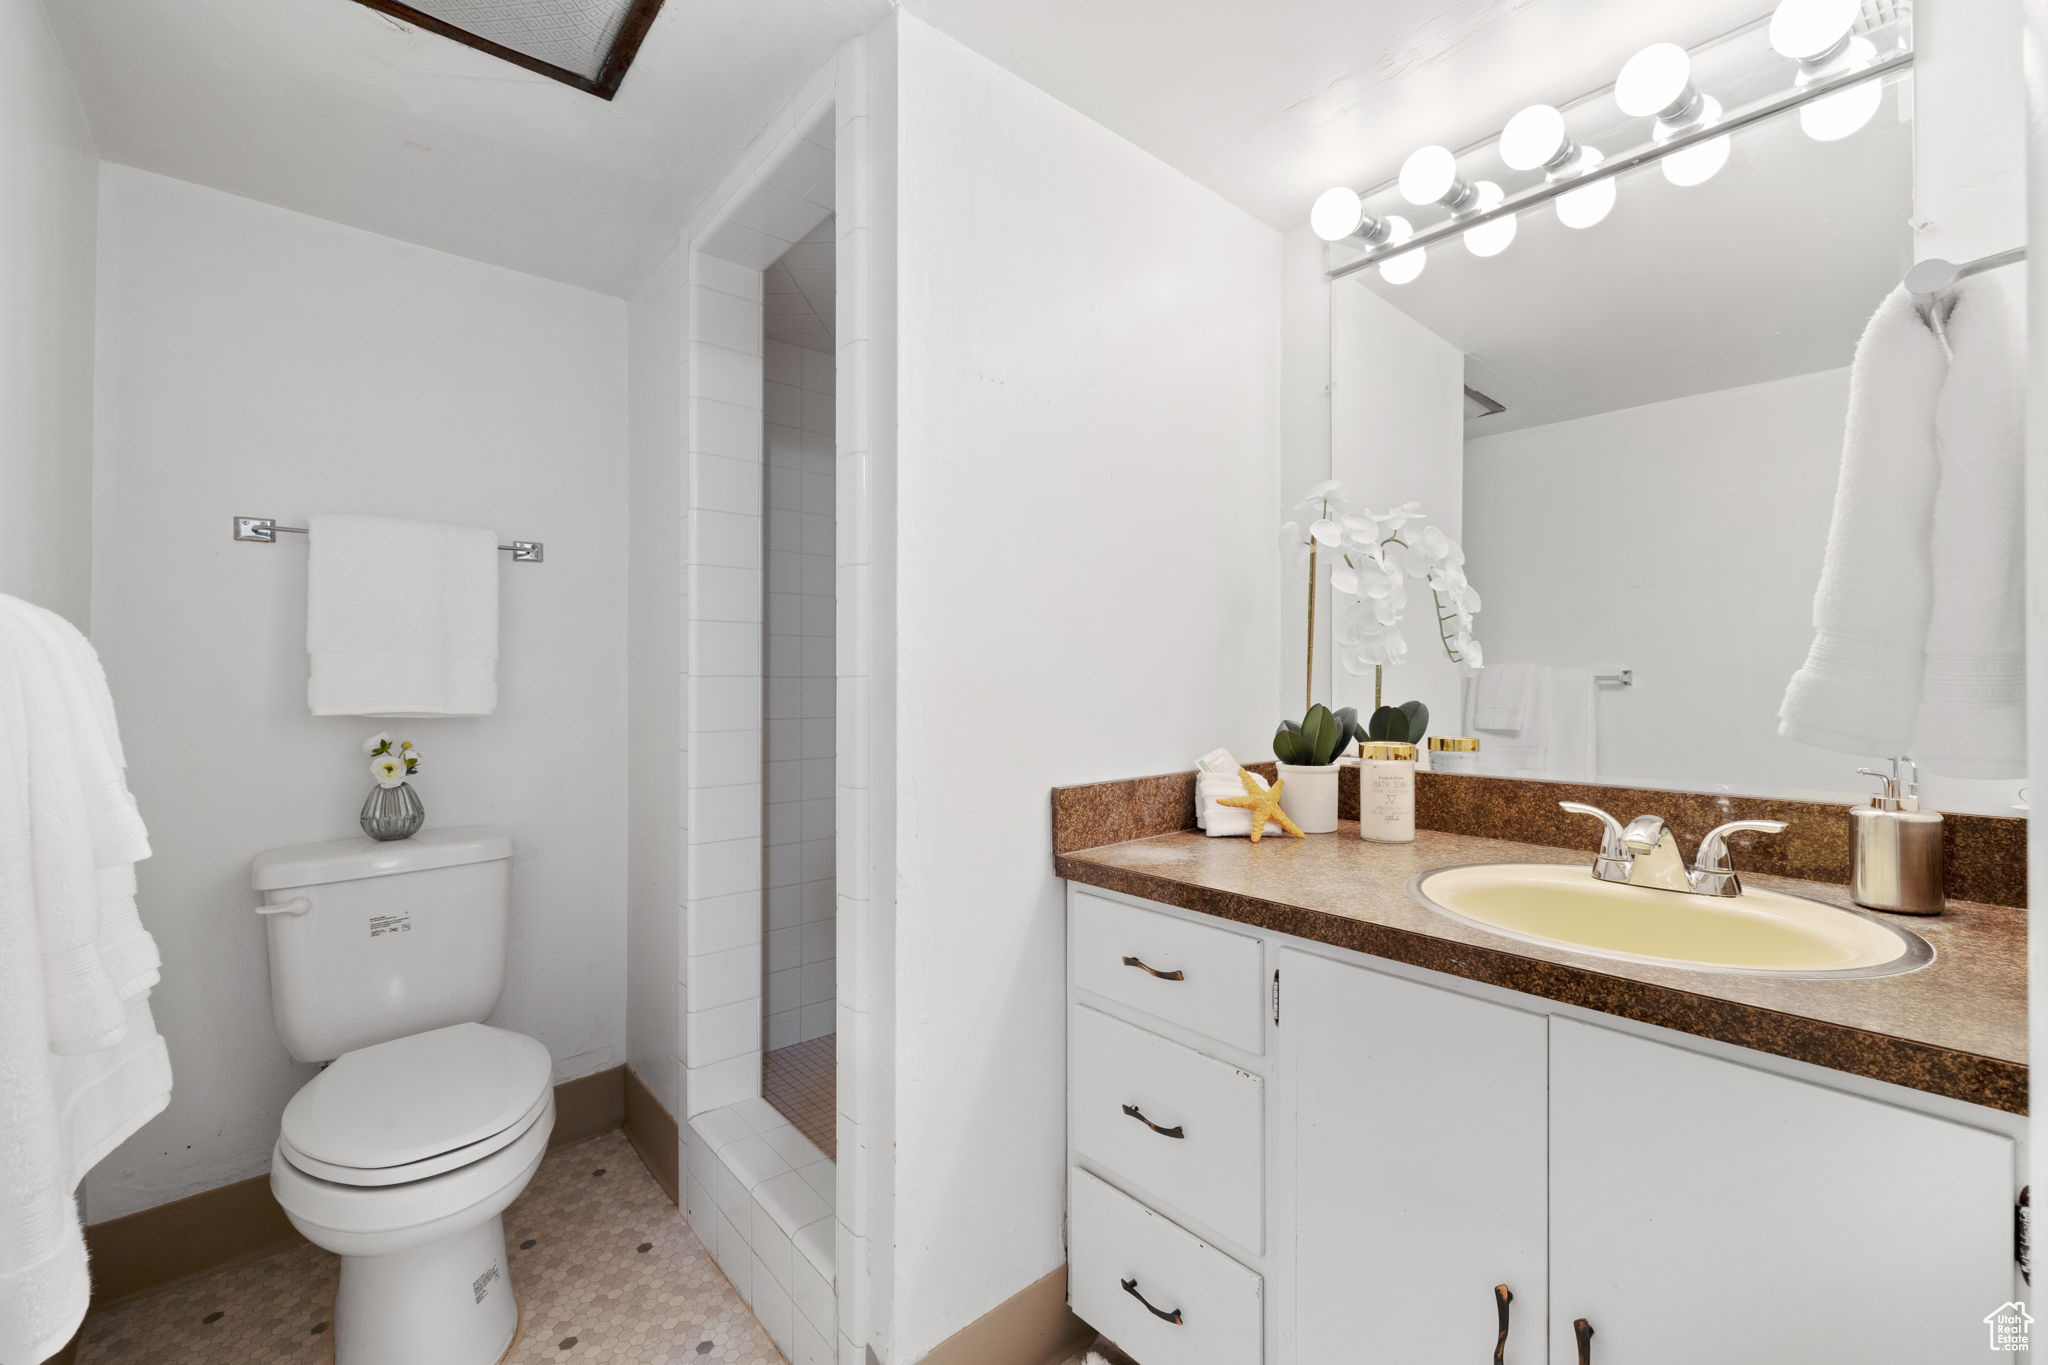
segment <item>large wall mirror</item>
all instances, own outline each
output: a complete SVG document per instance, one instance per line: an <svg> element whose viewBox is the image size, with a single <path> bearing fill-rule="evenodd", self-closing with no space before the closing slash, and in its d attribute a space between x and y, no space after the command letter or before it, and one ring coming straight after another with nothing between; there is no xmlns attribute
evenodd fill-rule
<svg viewBox="0 0 2048 1365"><path fill-rule="evenodd" d="M1858 338L1914 353L1871 360L1873 375L1934 363L1920 415L1939 444L2006 441L2017 480L2017 430L2003 431L1995 404L2016 413L2024 264L1988 270L1962 285L2000 298L1954 319L1955 357L1917 313L1918 338L1880 337L1872 316L1927 250L1914 170L1932 146L1911 71L1901 66L1827 121L1792 109L1674 163L1657 161L1515 217L1512 242L1452 239L1429 246L1423 268L1371 265L1331 281L1333 474L1373 510L1414 500L1464 547L1486 666L1476 674L1443 658L1427 622L1409 630L1409 660L1378 680L1386 700L1424 699L1436 733L1479 736L1482 773L1817 799L1853 798L1872 789L1858 773L1914 749L1931 807L2013 815L2023 802L2024 736L1995 684L1962 712L1972 761L1929 762L1926 738L1860 749L1781 735L1788 687L1814 647L1816 598L1841 486ZM1909 616L1914 592L1933 592L1928 675L1975 667L1982 652L2019 659L2019 508L1992 509L1980 550L2013 573L2009 597L1984 583L1985 564L1958 564L1952 522L1984 509L1931 487L1924 498L1881 486L1861 494L1893 501L1904 536L1852 612L1893 594ZM1694 81L1737 105L1742 80L1779 80L1760 30L1694 53ZM1564 108L1577 143L1618 149L1643 141L1607 92ZM2010 110L1974 111L1941 137L2010 140L2017 165L2021 113L2016 84ZM1458 153L1459 175L1517 188L1533 181L1493 142ZM1945 632L1957 581L1976 584L1967 612L2010 613L2009 639L1977 622ZM1370 705L1374 676L1336 669L1339 703ZM1427 219L1391 185L1365 195L1368 211ZM1909 449L1860 453L1866 469L1933 456ZM1912 421L1913 406L1901 397L1874 406L1889 428ZM1362 258L1356 242L1331 249L1333 267ZM1855 438L1881 444L1899 433L1880 429Z"/></svg>

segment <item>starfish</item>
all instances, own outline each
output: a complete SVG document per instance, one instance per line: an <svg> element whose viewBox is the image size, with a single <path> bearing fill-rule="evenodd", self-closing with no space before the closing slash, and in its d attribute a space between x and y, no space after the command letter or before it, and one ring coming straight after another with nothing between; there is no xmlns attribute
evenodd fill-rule
<svg viewBox="0 0 2048 1365"><path fill-rule="evenodd" d="M1242 797L1222 798L1217 801L1219 805L1249 810L1252 814L1251 841L1255 844L1260 841L1268 821L1276 823L1294 838L1305 838L1304 833L1280 810L1279 797L1285 782L1276 779L1269 789L1262 788L1253 774L1240 767L1240 776L1247 794Z"/></svg>

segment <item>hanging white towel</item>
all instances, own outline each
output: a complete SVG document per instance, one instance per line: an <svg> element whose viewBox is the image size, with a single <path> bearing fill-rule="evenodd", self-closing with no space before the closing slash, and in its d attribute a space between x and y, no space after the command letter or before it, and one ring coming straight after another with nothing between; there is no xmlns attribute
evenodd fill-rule
<svg viewBox="0 0 2048 1365"><path fill-rule="evenodd" d="M1813 616L1816 633L1804 665L1792 677L1779 711L1781 736L1837 751L1876 756L1909 754L1923 674L1933 592L1932 519L1939 478L1934 411L1948 368L1938 340L1922 320L1914 298L1900 286L1887 295L1863 331L1855 354L1838 486Z"/></svg>
<svg viewBox="0 0 2048 1365"><path fill-rule="evenodd" d="M484 529L380 517L321 515L310 518L307 631L310 660L308 699L312 714L405 717L487 715L495 711L498 632L497 534Z"/></svg>
<svg viewBox="0 0 2048 1365"><path fill-rule="evenodd" d="M1486 775L1559 780L1585 781L1597 777L1596 685L1592 671L1539 665L1506 665L1526 671L1524 718L1517 730L1510 732L1479 724L1478 693L1498 665L1490 665L1476 677L1468 679L1469 705L1481 743L1477 770Z"/></svg>
<svg viewBox="0 0 2048 1365"><path fill-rule="evenodd" d="M1986 275L1961 282L1945 325L1952 359L1933 418L1940 473L1931 526L1933 597L1910 752L1925 772L1965 778L2020 778L2026 775L2023 471L2020 358L2024 353L2015 310L2008 302L2009 281Z"/></svg>
<svg viewBox="0 0 2048 1365"><path fill-rule="evenodd" d="M148 856L146 837L121 773L121 749L103 676L89 644L60 617L0 594L0 1098L0 1363L32 1365L61 1349L82 1319L88 1299L87 1261L73 1193L84 1172L165 1106L171 1085L168 1057L148 1011L147 992L157 979L156 947L135 916L132 859Z"/></svg>
<svg viewBox="0 0 2048 1365"><path fill-rule="evenodd" d="M1488 667L1468 676L1472 679L1471 723L1476 728L1507 734L1519 734L1529 722L1538 674L1537 666L1524 663L1506 663Z"/></svg>

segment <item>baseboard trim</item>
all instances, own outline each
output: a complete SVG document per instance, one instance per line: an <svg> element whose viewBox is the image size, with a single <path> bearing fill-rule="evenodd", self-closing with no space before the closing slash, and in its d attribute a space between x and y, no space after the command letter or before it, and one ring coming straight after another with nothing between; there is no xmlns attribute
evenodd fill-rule
<svg viewBox="0 0 2048 1365"><path fill-rule="evenodd" d="M921 1365L1053 1365L1090 1343L1095 1333L1067 1308L1067 1268L1064 1264L952 1336L924 1357Z"/></svg>
<svg viewBox="0 0 2048 1365"><path fill-rule="evenodd" d="M556 1118L548 1145L551 1150L619 1129L625 1118L625 1067L620 1065L576 1079L559 1083L555 1087Z"/></svg>
<svg viewBox="0 0 2048 1365"><path fill-rule="evenodd" d="M623 1067L623 1131L634 1150L672 1203L680 1206L680 1157L678 1121L631 1067Z"/></svg>
<svg viewBox="0 0 2048 1365"><path fill-rule="evenodd" d="M94 1307L103 1306L182 1279L267 1255L304 1241L272 1196L268 1175L264 1174L86 1227L85 1236L92 1275ZM555 1085L556 1122L549 1143L551 1149L621 1128L626 1116L626 1067L619 1066ZM671 1128L670 1172L676 1169Z"/></svg>

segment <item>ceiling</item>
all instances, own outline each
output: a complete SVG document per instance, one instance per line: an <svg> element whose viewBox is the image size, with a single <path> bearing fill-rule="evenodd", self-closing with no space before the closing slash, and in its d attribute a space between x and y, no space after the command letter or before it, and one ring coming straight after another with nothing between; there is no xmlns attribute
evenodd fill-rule
<svg viewBox="0 0 2048 1365"><path fill-rule="evenodd" d="M836 217L829 216L764 271L764 334L770 339L783 341L828 354L836 353Z"/></svg>
<svg viewBox="0 0 2048 1365"><path fill-rule="evenodd" d="M523 271L622 295L633 287L759 129L844 42L885 18L897 0L667 0L616 100L609 103L345 0L45 0L74 63L100 151L110 159ZM1494 130L1520 105L1603 86L1628 54L1649 40L1699 41L1757 16L1769 0L1029 0L901 0L913 12L1279 228L1299 226L1315 193L1331 184L1383 181L1413 146L1437 140L1456 145Z"/></svg>
<svg viewBox="0 0 2048 1365"><path fill-rule="evenodd" d="M692 209L717 186L755 135L846 40L870 28L890 11L890 0L668 0L615 100L609 102L345 0L46 0L68 53L103 157L528 273L623 295L656 263Z"/></svg>

